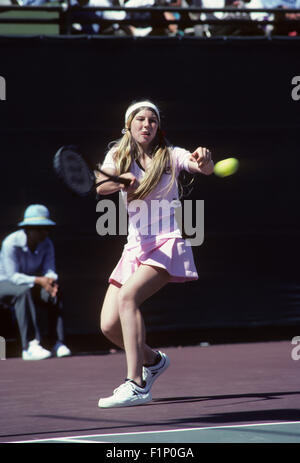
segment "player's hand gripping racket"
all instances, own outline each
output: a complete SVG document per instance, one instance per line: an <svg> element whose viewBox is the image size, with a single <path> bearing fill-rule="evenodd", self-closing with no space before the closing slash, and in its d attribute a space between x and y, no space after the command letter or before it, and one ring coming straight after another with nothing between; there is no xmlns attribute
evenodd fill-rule
<svg viewBox="0 0 300 463"><path fill-rule="evenodd" d="M54 169L58 176L71 191L81 196L85 196L95 191L99 185L107 181L111 181L128 185L130 184L130 180L106 173L99 166L95 170L103 174L107 179L96 183L96 179L95 174L74 146L62 146L56 153L54 157L53 164Z"/></svg>

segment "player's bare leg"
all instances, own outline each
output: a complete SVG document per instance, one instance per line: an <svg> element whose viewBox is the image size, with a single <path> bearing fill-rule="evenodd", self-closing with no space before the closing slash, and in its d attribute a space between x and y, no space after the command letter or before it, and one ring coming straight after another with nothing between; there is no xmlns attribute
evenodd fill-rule
<svg viewBox="0 0 300 463"><path fill-rule="evenodd" d="M120 288L112 284L110 284L107 291L103 304L101 312L100 321L100 326L101 330L106 337L114 344L120 348L124 350L124 346L122 330L119 314L119 296ZM157 353L150 347L144 343L143 356L143 362L146 364L151 364L155 361Z"/></svg>
<svg viewBox="0 0 300 463"><path fill-rule="evenodd" d="M115 389L111 396L99 399L98 406L102 408L125 407L135 405L142 405L152 400L151 387L154 381L168 366L169 360L166 354L155 352L145 344L145 331L144 322L139 308L140 304L166 284L170 278L169 274L163 269L142 265L138 269L121 288L110 286L107 292L102 311L101 326L104 333L115 343L125 349L127 364L127 380ZM143 364L146 356L153 365L145 368Z"/></svg>
<svg viewBox="0 0 300 463"><path fill-rule="evenodd" d="M141 265L137 270L120 289L118 296L119 313L122 330L124 347L126 353L127 367L127 377L133 380L140 385L143 383L142 372L144 360L145 344L145 330L143 318L139 308L142 303L168 283L170 279L170 275L163 269L146 265Z"/></svg>

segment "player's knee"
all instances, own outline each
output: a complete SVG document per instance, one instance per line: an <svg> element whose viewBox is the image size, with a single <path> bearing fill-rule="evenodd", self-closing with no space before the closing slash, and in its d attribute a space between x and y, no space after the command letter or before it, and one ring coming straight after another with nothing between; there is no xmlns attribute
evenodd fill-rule
<svg viewBox="0 0 300 463"><path fill-rule="evenodd" d="M105 336L109 331L109 325L106 320L105 320L101 318L100 319L100 330Z"/></svg>
<svg viewBox="0 0 300 463"><path fill-rule="evenodd" d="M100 323L100 329L104 336L109 337L113 331L114 329L114 325L109 319L103 318L101 316Z"/></svg>
<svg viewBox="0 0 300 463"><path fill-rule="evenodd" d="M118 299L119 313L129 310L132 310L135 306L135 300L132 294L123 286L120 290L118 295Z"/></svg>

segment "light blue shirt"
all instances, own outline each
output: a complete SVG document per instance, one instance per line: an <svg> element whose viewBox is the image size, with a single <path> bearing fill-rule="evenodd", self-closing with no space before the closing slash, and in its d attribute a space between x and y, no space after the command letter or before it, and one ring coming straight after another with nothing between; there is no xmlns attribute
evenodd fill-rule
<svg viewBox="0 0 300 463"><path fill-rule="evenodd" d="M47 237L45 240L38 244L34 252L31 252L27 245L27 236L23 229L21 229L7 236L2 243L0 258L0 281L9 280L18 285L23 284L27 284L30 286L34 286L34 281L36 276L46 276L55 279L59 278L55 270L55 260L54 247L52 241Z"/></svg>
<svg viewBox="0 0 300 463"><path fill-rule="evenodd" d="M296 9L300 9L300 0L262 0L263 9L264 8L271 8L269 9L276 8L282 6L292 9L294 8Z"/></svg>

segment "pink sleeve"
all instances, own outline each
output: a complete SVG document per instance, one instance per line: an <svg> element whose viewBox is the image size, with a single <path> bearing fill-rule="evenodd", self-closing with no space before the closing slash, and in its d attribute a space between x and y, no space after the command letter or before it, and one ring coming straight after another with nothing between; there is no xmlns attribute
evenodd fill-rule
<svg viewBox="0 0 300 463"><path fill-rule="evenodd" d="M191 155L191 153L185 149L177 147L172 148L172 154L171 154L174 164L175 162L175 168L178 175L181 170L185 170L189 172L190 172L188 165L189 159Z"/></svg>
<svg viewBox="0 0 300 463"><path fill-rule="evenodd" d="M115 163L113 157L114 151L115 153L115 148L111 148L107 153L103 162L101 166L103 169L108 168L115 168Z"/></svg>

